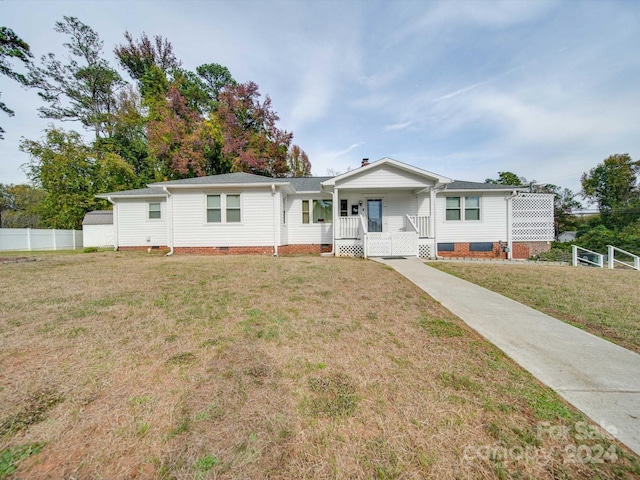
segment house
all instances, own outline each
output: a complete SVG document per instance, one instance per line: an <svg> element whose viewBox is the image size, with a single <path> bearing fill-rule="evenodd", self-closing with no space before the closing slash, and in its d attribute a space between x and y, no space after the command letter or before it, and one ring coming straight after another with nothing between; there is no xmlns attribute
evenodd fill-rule
<svg viewBox="0 0 640 480"><path fill-rule="evenodd" d="M526 258L549 249L554 236L553 213L553 195L525 193L525 188L454 180L389 158L384 158L373 163L364 162L362 167L334 177L271 178L244 173L233 173L148 184L148 188L97 195L113 204L115 249L169 248L171 253L249 254L332 253L337 256L373 257L377 256L474 257Z"/></svg>
<svg viewBox="0 0 640 480"><path fill-rule="evenodd" d="M112 247L115 245L113 217L113 210L97 210L86 213L82 223L83 243L83 247L101 247L99 248Z"/></svg>
<svg viewBox="0 0 640 480"><path fill-rule="evenodd" d="M574 241L577 237L577 231L567 231L560 233L557 238L557 241L565 243Z"/></svg>

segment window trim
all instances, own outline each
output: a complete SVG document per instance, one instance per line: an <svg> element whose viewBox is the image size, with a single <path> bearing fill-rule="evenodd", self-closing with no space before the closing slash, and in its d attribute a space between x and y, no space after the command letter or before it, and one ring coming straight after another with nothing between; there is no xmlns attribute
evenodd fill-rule
<svg viewBox="0 0 640 480"><path fill-rule="evenodd" d="M301 225L333 225L333 199L314 197L316 198L309 198L301 200ZM331 203L331 214L322 222L318 222L314 221L314 209L315 203L320 201ZM306 204L307 210L304 209Z"/></svg>
<svg viewBox="0 0 640 480"><path fill-rule="evenodd" d="M479 195L450 195L445 197L444 216L444 222L482 222L482 212L483 208L482 203L482 196L478 194ZM450 198L457 198L459 201L459 206L456 208L449 208L446 201ZM456 211L460 214L458 219L451 219L447 218L447 213L450 211ZM478 219L473 219L467 218L467 211L478 211ZM478 198L478 206L467 206L467 200L471 198Z"/></svg>
<svg viewBox="0 0 640 480"><path fill-rule="evenodd" d="M243 195L239 192L230 192L226 193L204 193L204 221L205 225L240 225L244 223L243 204ZM239 207L228 207L227 196L238 196ZM208 197L220 197L219 208L209 208ZM228 213L230 210L239 211L240 217L240 221L228 221ZM220 221L209 221L209 211L220 211Z"/></svg>
<svg viewBox="0 0 640 480"><path fill-rule="evenodd" d="M147 221L162 221L162 202L148 202L147 213ZM158 205L158 210L151 210L151 205ZM152 217L151 214L154 213L158 213L158 217Z"/></svg>

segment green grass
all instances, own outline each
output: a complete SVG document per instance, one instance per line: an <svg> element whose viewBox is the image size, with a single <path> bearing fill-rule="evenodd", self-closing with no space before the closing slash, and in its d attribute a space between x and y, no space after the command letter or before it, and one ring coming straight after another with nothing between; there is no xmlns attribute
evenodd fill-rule
<svg viewBox="0 0 640 480"><path fill-rule="evenodd" d="M640 352L640 272L627 270L616 270L554 266L498 264L459 262L430 262L430 266L465 279L515 300L636 352Z"/></svg>

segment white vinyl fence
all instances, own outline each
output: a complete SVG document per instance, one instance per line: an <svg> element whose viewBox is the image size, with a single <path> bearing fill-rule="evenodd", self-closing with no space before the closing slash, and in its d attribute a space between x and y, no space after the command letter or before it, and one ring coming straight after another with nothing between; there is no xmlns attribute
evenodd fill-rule
<svg viewBox="0 0 640 480"><path fill-rule="evenodd" d="M23 251L46 250L66 250L82 248L83 244L82 230L39 229L0 228L0 251Z"/></svg>

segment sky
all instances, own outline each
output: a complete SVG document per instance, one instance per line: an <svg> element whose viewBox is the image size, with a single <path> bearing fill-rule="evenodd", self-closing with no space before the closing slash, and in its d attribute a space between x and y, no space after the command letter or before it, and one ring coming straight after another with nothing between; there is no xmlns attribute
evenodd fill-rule
<svg viewBox="0 0 640 480"><path fill-rule="evenodd" d="M167 37L186 70L208 62L225 65L239 82L255 81L280 117L279 127L294 133L293 141L308 153L314 176L360 167L362 158L376 159L389 157L453 179L478 181L496 177L499 171L511 171L528 179L580 190L580 175L615 153L628 153L635 159L640 158L640 2L631 0L515 1L348 1L318 0L154 1L62 1L0 0L0 26L8 27L29 44L36 61L49 51L64 57L65 35L54 32L55 21L73 15L97 31L103 40L105 56L115 68L114 46L123 43L125 30L136 38L142 33ZM39 118L37 109L43 105L35 91L22 88L7 77L0 77L1 100L16 112L13 118L0 112L0 124L7 131L0 143L0 183L23 183L27 181L22 166L31 159L19 150L20 138L39 139L52 120ZM82 129L74 124L57 124L65 128Z"/></svg>

